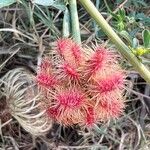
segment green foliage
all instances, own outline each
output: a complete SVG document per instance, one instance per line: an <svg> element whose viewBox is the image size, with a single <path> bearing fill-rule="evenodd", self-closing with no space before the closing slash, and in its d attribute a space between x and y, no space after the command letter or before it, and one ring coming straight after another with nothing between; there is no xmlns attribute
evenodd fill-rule
<svg viewBox="0 0 150 150"><path fill-rule="evenodd" d="M64 9L65 11L65 2L61 0L34 0L33 3L44 6L52 6L63 11ZM25 2L22 0L1 0L0 3L0 8L8 6L16 2L20 2L24 5Z"/></svg>
<svg viewBox="0 0 150 150"><path fill-rule="evenodd" d="M128 14L127 18L127 22L126 22L128 27L129 33L131 29L132 31L133 34L133 31L137 30L137 32L142 29L148 27L150 27L150 17L147 16L143 13L138 13L134 11L132 12L129 14Z"/></svg>
<svg viewBox="0 0 150 150"><path fill-rule="evenodd" d="M146 48L150 48L150 30L144 30L142 34L144 46Z"/></svg>
<svg viewBox="0 0 150 150"><path fill-rule="evenodd" d="M134 38L132 44L132 48L131 49L136 56L139 57L150 53L150 31L148 30L143 30L142 35L142 37L143 45L140 45L138 39L136 38Z"/></svg>
<svg viewBox="0 0 150 150"><path fill-rule="evenodd" d="M133 53L138 57L143 55L148 54L150 53L150 50L142 47L139 47L135 49L132 49Z"/></svg>
<svg viewBox="0 0 150 150"><path fill-rule="evenodd" d="M106 6L109 12L112 16L112 25L117 31L119 35L123 38L134 54L138 57L144 56L150 53L150 31L146 29L148 29L150 25L150 18L147 16L142 12L143 6L146 10L147 6L147 4L144 0L140 1L134 0L129 0L126 4L125 3L126 7L132 6L131 9L134 9L127 12L129 13L126 13L124 8L118 10L117 13L112 12L109 7L106 0L104 0ZM141 38L142 39L139 39L137 38L137 34L141 33L142 31ZM121 0L116 0L117 4L124 2ZM139 13L137 10L137 8L142 10Z"/></svg>
<svg viewBox="0 0 150 150"><path fill-rule="evenodd" d="M12 4L18 1L16 0L0 0L0 8L11 5Z"/></svg>
<svg viewBox="0 0 150 150"><path fill-rule="evenodd" d="M127 6L131 6L131 5L137 8L144 7L148 6L147 5L145 1L146 0L128 0Z"/></svg>
<svg viewBox="0 0 150 150"><path fill-rule="evenodd" d="M65 2L61 0L54 0L56 1L52 0L34 0L33 3L44 6L52 6L58 9L63 11L64 9L65 11Z"/></svg>
<svg viewBox="0 0 150 150"><path fill-rule="evenodd" d="M47 124L47 120L44 116L44 112L40 114L38 107L40 97L29 95L30 99L26 94L28 90L32 93L33 91L32 87L34 86L31 80L29 73L24 69L14 69L10 71L10 69L22 66L32 71L36 71L36 64L40 64L41 56L53 51L50 50L53 45L53 40L61 36L62 24L63 26L63 36L68 37L69 33L70 21L69 12L66 6L68 4L68 0L53 0L54 4L51 0L47 1L53 3L48 5L40 4L39 2L32 4L37 0L0 0L0 8L9 6L10 8L2 9L0 17L0 25L1 29L6 28L10 28L0 33L0 68L1 76L0 83L1 87L0 92L0 131L0 149L35 149L36 147L40 149L93 149L149 149L149 137L146 132L149 131L149 119L148 114L150 105L145 102L147 98L149 102L149 86L142 82L136 82L140 79L136 72L130 72L128 69L131 86L125 88L129 89L126 94L128 98L126 111L122 118L112 123L112 121L104 125L100 124L98 127L91 130L80 131L80 129L68 128L55 125L49 133L50 137L38 138L31 137L20 126L20 125L27 131L35 135L40 134L44 135L45 131L49 130L51 125ZM150 64L150 48L150 33L149 29L150 25L149 8L149 0L128 0L126 4L125 3L118 12L118 7L126 0L107 0L109 6L114 13L115 14L111 14L104 4L103 0L90 1L95 2L98 9L124 41L134 54L148 67ZM79 3L78 8L78 12L80 19L80 24L82 36L82 41L88 45L94 42L113 47L112 43L108 39L102 30L93 21ZM13 117L10 123L5 114L6 110L4 100L6 98L8 109ZM126 68L131 67L128 63L125 63ZM4 140L3 145L1 138L2 133ZM2 120L1 115L5 118L5 120ZM141 104L141 97L144 100ZM79 135L76 135L77 131L79 131ZM76 145L73 147L68 145ZM132 84L135 87L132 89ZM75 133L72 137L72 132ZM143 112L142 110L148 110ZM45 2L44 0L40 2Z"/></svg>
<svg viewBox="0 0 150 150"><path fill-rule="evenodd" d="M45 6L50 6L54 4L54 0L34 0L33 3L34 3Z"/></svg>
<svg viewBox="0 0 150 150"><path fill-rule="evenodd" d="M119 32L119 33L123 39L124 38L126 41L126 43L129 43L127 44L131 46L132 44L132 38L127 31L123 30Z"/></svg>
<svg viewBox="0 0 150 150"><path fill-rule="evenodd" d="M111 14L114 18L116 21L115 23L118 30L121 31L125 29L126 24L125 19L126 21L126 17L125 10L123 9L119 9L118 13L116 14L111 12Z"/></svg>

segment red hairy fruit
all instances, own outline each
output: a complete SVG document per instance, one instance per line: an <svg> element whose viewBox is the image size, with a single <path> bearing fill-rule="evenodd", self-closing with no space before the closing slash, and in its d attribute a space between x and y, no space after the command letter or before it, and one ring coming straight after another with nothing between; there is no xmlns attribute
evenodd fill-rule
<svg viewBox="0 0 150 150"><path fill-rule="evenodd" d="M72 43L71 50L72 54L76 62L76 63L80 63L82 58L82 55L81 48L78 44L74 43L73 45Z"/></svg>
<svg viewBox="0 0 150 150"><path fill-rule="evenodd" d="M56 44L56 49L58 53L62 56L64 55L64 52L68 50L69 49L70 49L71 44L72 46L72 41L73 40L69 39L63 38L65 39L59 39Z"/></svg>
<svg viewBox="0 0 150 150"><path fill-rule="evenodd" d="M57 109L52 107L48 107L46 111L49 117L50 117L54 119L56 119L58 115L58 110Z"/></svg>
<svg viewBox="0 0 150 150"><path fill-rule="evenodd" d="M41 73L37 75L36 80L39 85L43 87L51 88L56 84L56 80L54 76L53 78L53 76L42 73Z"/></svg>
<svg viewBox="0 0 150 150"><path fill-rule="evenodd" d="M84 95L79 91L75 89L71 89L67 91L65 91L57 95L56 99L59 105L66 108L77 108L81 106L84 100Z"/></svg>
<svg viewBox="0 0 150 150"><path fill-rule="evenodd" d="M97 72L98 71L104 66L107 59L107 51L105 49L101 48L100 50L100 48L98 49L97 50L87 62L86 65L87 65L86 70L87 74L90 76L95 75Z"/></svg>
<svg viewBox="0 0 150 150"><path fill-rule="evenodd" d="M122 113L124 109L124 105L123 100L119 101L121 100L114 99L111 101L106 101L100 102L97 108L97 110L99 117L100 121L106 121L113 118L118 118Z"/></svg>
<svg viewBox="0 0 150 150"><path fill-rule="evenodd" d="M38 73L42 73L49 74L50 73L52 69L52 65L50 60L48 59L50 58L44 58L42 61L38 71Z"/></svg>
<svg viewBox="0 0 150 150"><path fill-rule="evenodd" d="M76 69L72 66L66 63L64 63L61 68L62 70L62 76L64 77L68 77L71 81L73 79L74 80L78 80L79 79L79 75Z"/></svg>
<svg viewBox="0 0 150 150"><path fill-rule="evenodd" d="M61 124L66 125L64 126L72 125L78 123L80 123L84 117L84 113L88 106L87 101L84 95L81 91L74 88L70 88L72 89L68 89L60 91L55 95L56 98L54 102L53 103L52 110L56 109L55 110L54 112L57 112L57 117L54 118ZM51 116L53 116L53 110L51 115L51 111L48 111L48 115ZM48 109L51 110L50 108Z"/></svg>
<svg viewBox="0 0 150 150"><path fill-rule="evenodd" d="M59 55L69 64L77 67L78 66L79 66L83 58L82 59L82 55L81 46L76 43L70 39L64 39L66 38L58 40L56 45L56 49Z"/></svg>
<svg viewBox="0 0 150 150"><path fill-rule="evenodd" d="M52 119L61 124L65 126L71 126L77 124L82 126L84 125L88 127L92 126L98 122L107 121L113 118L118 118L122 113L124 109L124 99L123 95L124 89L124 83L126 75L119 65L117 59L117 55L115 53L110 51L105 48L101 47L96 48L95 50L89 49L84 50L80 45L76 43L72 40L67 38L57 40L55 50L51 61L47 58L43 60L37 75L36 80L39 87L45 87L44 90L40 90L44 88L38 88L43 95L45 103L43 102L45 104L43 108L46 108L47 116Z"/></svg>
<svg viewBox="0 0 150 150"><path fill-rule="evenodd" d="M112 91L118 88L122 88L124 84L124 75L122 74L115 74L111 76L104 79L100 79L102 80L98 81L97 86L98 87L96 87L99 92L101 93L105 93L111 91Z"/></svg>
<svg viewBox="0 0 150 150"><path fill-rule="evenodd" d="M95 122L96 124L96 121L94 109L93 107L89 107L87 110L87 116L86 114L85 124L88 126L92 126Z"/></svg>

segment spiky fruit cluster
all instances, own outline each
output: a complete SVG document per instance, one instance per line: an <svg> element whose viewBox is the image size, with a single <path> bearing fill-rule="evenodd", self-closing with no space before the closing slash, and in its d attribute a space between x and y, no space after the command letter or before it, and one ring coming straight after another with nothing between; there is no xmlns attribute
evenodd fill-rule
<svg viewBox="0 0 150 150"><path fill-rule="evenodd" d="M123 90L124 84L125 74L118 64L117 59L117 54L113 53L102 47L98 47L94 50L90 49L82 49L80 45L76 44L75 42L70 39L59 39L56 43L53 53L50 59L44 58L41 65L36 78L37 84L38 82L39 89L43 96L43 101L44 107L42 108L46 109L47 114L49 117L63 125L70 126L75 124L92 126L91 125L98 122L106 121L112 118L118 118L121 114L123 110L124 106Z"/></svg>

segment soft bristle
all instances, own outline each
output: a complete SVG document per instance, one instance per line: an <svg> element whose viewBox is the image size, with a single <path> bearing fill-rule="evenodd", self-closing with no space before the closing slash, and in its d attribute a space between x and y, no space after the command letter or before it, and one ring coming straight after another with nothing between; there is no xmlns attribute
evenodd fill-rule
<svg viewBox="0 0 150 150"><path fill-rule="evenodd" d="M76 68L73 66L72 66L69 64L65 62L61 64L60 65L57 71L58 77L59 79L63 81L67 81L69 83L73 81L74 82L80 81L79 80L79 73L78 73Z"/></svg>
<svg viewBox="0 0 150 150"><path fill-rule="evenodd" d="M80 107L84 100L84 96L79 92L77 90L71 89L73 90L63 92L59 94L58 93L57 99L56 97L58 103L62 106L66 108L68 107L69 108Z"/></svg>
<svg viewBox="0 0 150 150"><path fill-rule="evenodd" d="M70 49L70 47L72 44L72 40L71 39L67 39L63 38L65 39L59 39L56 44L57 49L56 49L58 53L62 56L63 56L65 51L69 49Z"/></svg>
<svg viewBox="0 0 150 150"><path fill-rule="evenodd" d="M50 61L46 59L43 61L39 71L36 78L38 86L47 88L38 88L45 98L44 106L43 106L46 110L48 116L64 126L71 126L76 124L87 127L91 126L95 124L99 121L106 121L112 118L118 118L122 112L124 107L124 100L123 96L124 88L125 73L118 64L117 59L117 55L111 51L101 47L97 47L95 50L89 49L83 50L83 48L72 40L65 38L57 40L54 54Z"/></svg>
<svg viewBox="0 0 150 150"><path fill-rule="evenodd" d="M103 67L104 64L107 58L107 53L105 49L98 49L90 59L87 63L87 72L90 76L94 74Z"/></svg>
<svg viewBox="0 0 150 150"><path fill-rule="evenodd" d="M95 124L93 123L96 123L94 111L94 108L93 107L89 107L87 110L86 118L85 122L86 126L91 126Z"/></svg>
<svg viewBox="0 0 150 150"><path fill-rule="evenodd" d="M37 75L36 80L39 85L43 87L50 88L51 88L56 84L56 80L53 76L42 73L41 73Z"/></svg>
<svg viewBox="0 0 150 150"><path fill-rule="evenodd" d="M78 44L74 43L71 48L72 55L73 55L76 62L79 63L81 60L81 48Z"/></svg>
<svg viewBox="0 0 150 150"><path fill-rule="evenodd" d="M66 126L70 126L77 123L81 122L82 119L85 118L84 113L88 106L87 107L87 102L85 97L84 94L78 89L77 91L77 88L68 88L70 89L61 90L56 93L55 98L53 101L53 105L52 108L54 109L49 109L48 114L49 112L49 116L57 115L58 116L54 116L57 121L61 124L65 125Z"/></svg>
<svg viewBox="0 0 150 150"><path fill-rule="evenodd" d="M97 110L99 113L99 117L101 121L106 121L113 118L118 118L122 113L124 108L124 104L122 100L121 101L116 99L111 100L113 101L104 101L99 104L97 108Z"/></svg>
<svg viewBox="0 0 150 150"><path fill-rule="evenodd" d="M61 68L62 70L62 77L66 77L70 79L71 80L78 80L79 79L79 75L74 67L68 64L69 63L64 63Z"/></svg>
<svg viewBox="0 0 150 150"><path fill-rule="evenodd" d="M104 93L115 90L115 89L123 87L124 81L124 75L122 74L115 74L111 76L104 79L101 79L100 82L99 80L97 85L96 88L100 93Z"/></svg>
<svg viewBox="0 0 150 150"><path fill-rule="evenodd" d="M51 62L48 58L44 58L41 63L40 67L38 71L44 73L50 73L52 66Z"/></svg>
<svg viewBox="0 0 150 150"><path fill-rule="evenodd" d="M56 119L58 115L58 110L57 109L52 107L48 107L46 111L48 116L54 119Z"/></svg>

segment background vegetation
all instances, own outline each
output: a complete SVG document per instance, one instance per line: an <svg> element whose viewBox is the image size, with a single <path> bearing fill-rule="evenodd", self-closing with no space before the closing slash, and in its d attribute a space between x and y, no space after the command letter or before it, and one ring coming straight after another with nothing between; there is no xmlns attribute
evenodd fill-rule
<svg viewBox="0 0 150 150"><path fill-rule="evenodd" d="M105 124L99 124L97 128L87 129L84 130L77 127L70 127L66 128L55 123L46 136L33 136L25 131L9 113L8 103L4 97L0 96L0 149L19 150L31 150L64 149L106 150L131 150L133 149L146 150L150 149L150 87L139 75L125 59L119 60L128 73L128 86L125 94L126 98L126 108L122 117L115 121L112 121ZM22 0L9 6L2 7L3 2L0 2L0 29L0 75L1 79L11 69L22 67L34 74L36 74L37 66L42 56L50 51L54 41L60 37L70 35L70 24L69 11L68 13L69 7L67 1L59 0L46 6L39 5L40 1L34 4L30 1ZM93 0L93 2L99 10L116 32L128 46L130 46L134 54L149 68L150 66L150 56L149 52L150 42L150 17L150 4L149 0ZM107 45L107 47L115 48L115 47L95 22L88 14L82 6L78 2L78 10L82 43L90 46L92 44L90 43Z"/></svg>

